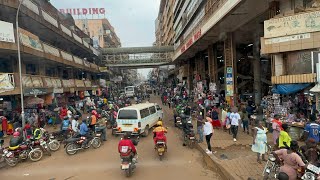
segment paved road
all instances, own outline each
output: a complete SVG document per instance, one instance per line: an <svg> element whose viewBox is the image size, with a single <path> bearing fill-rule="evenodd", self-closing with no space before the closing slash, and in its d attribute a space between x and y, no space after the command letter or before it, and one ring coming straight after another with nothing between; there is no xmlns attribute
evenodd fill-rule
<svg viewBox="0 0 320 180"><path fill-rule="evenodd" d="M56 152L50 157L46 156L40 161L35 163L29 162L19 163L17 167L11 168L0 169L0 174L1 180L17 180L21 179L26 180L32 179L43 180L77 180L93 178L95 179L102 178L116 180L127 179L120 169L120 160L117 151L117 144L120 137L112 137L108 131L108 141L103 144L99 149L90 149L86 151L79 152L73 156L68 156L63 148ZM165 117L164 116L165 126L169 126L168 139L168 152L165 156L164 160L160 162L153 148L153 142L151 133L147 138L142 138L138 146L139 160L136 171L130 179L136 180L147 179L160 180L177 178L187 180L195 179L200 180L218 180L222 179L218 174L206 168L203 162L202 155L195 149L191 150L182 146L182 144L179 131L172 127L172 122L168 122L172 116L172 112L166 107L164 107ZM160 102L159 98L152 97L151 102Z"/></svg>

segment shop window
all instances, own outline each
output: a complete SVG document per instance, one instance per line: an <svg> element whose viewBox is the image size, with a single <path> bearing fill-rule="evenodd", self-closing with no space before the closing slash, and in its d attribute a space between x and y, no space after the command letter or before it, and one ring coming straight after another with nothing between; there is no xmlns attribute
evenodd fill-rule
<svg viewBox="0 0 320 180"><path fill-rule="evenodd" d="M67 70L63 70L62 78L65 79L69 79L69 74Z"/></svg>
<svg viewBox="0 0 320 180"><path fill-rule="evenodd" d="M10 61L6 59L0 59L0 72L3 73L12 73L13 71L13 69L11 61Z"/></svg>
<svg viewBox="0 0 320 180"><path fill-rule="evenodd" d="M37 73L37 66L34 64L27 64L26 67L26 74L36 75Z"/></svg>
<svg viewBox="0 0 320 180"><path fill-rule="evenodd" d="M56 73L55 68L50 67L46 67L45 71L45 75L47 76L54 77Z"/></svg>

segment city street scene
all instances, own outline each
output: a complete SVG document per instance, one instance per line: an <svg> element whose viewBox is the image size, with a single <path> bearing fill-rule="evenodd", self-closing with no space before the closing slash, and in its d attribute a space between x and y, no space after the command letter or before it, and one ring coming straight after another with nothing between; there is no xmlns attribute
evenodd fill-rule
<svg viewBox="0 0 320 180"><path fill-rule="evenodd" d="M320 0L22 0L0 0L0 180L76 180L99 179L122 180L161 180L165 179L206 180L320 180Z"/></svg>

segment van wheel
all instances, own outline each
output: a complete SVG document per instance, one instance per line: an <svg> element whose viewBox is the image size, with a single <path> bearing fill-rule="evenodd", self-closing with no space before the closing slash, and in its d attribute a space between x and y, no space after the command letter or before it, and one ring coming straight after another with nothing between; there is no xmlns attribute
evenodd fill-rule
<svg viewBox="0 0 320 180"><path fill-rule="evenodd" d="M145 129L142 135L143 137L147 137L149 133L149 128L148 124L145 128Z"/></svg>

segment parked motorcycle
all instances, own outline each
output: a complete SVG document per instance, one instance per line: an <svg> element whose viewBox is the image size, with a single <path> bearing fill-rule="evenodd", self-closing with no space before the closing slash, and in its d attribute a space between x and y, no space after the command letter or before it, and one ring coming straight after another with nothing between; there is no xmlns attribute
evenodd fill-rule
<svg viewBox="0 0 320 180"><path fill-rule="evenodd" d="M316 180L320 173L320 168L312 164L308 164L302 177L300 178L303 180Z"/></svg>
<svg viewBox="0 0 320 180"><path fill-rule="evenodd" d="M86 138L87 137L70 138L65 141L66 143L65 147L67 155L72 155L76 154L79 150L87 149L91 147L91 146L95 149L100 147L102 142L100 137L101 135L101 133L96 133L94 137L90 140L89 141ZM88 142L86 144L84 143L87 140Z"/></svg>
<svg viewBox="0 0 320 180"><path fill-rule="evenodd" d="M57 151L59 149L61 144L59 140L55 138L56 137L52 134L46 133L44 135L44 139L47 143L48 146L51 151Z"/></svg>
<svg viewBox="0 0 320 180"><path fill-rule="evenodd" d="M16 147L9 147L4 149L3 151L3 155L2 155L8 165L12 167L16 166L18 163L18 162L27 160L28 158L32 161L34 162L38 161L42 158L43 154L43 152L39 147L35 148L32 147L32 145L31 141L27 141Z"/></svg>

